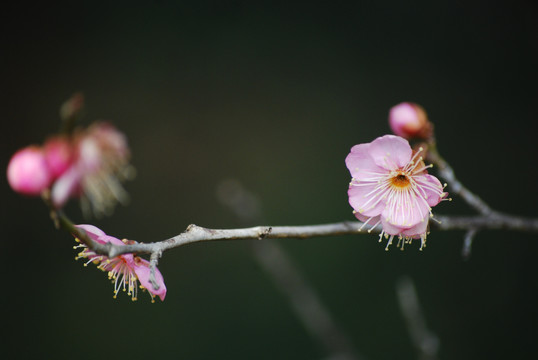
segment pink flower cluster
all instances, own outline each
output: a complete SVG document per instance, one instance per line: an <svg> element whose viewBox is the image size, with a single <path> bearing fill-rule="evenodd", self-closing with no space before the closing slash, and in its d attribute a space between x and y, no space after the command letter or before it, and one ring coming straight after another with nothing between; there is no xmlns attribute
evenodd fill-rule
<svg viewBox="0 0 538 360"><path fill-rule="evenodd" d="M48 139L43 147L31 146L18 151L12 158L8 166L7 175L9 183L15 191L25 195L36 196L50 189L53 205L57 208L62 208L70 197L81 197L84 210L91 210L97 215L109 213L117 202L127 202L128 196L120 183L132 176L133 170L129 163L130 154L125 136L108 123L100 122L94 124L87 129L77 131L71 136L58 136Z"/></svg>
<svg viewBox="0 0 538 360"><path fill-rule="evenodd" d="M159 270L155 267L155 281L158 288L155 288L151 282L151 272L150 263L146 260L132 254L123 254L111 259L105 256L96 254L82 243L78 246L84 249L78 254L77 259L83 258L87 260L85 267L89 263L95 263L99 269L108 273L108 278L114 283L114 299L121 290L126 291L133 301L138 300L138 289L147 290L154 303L154 297L157 296L163 301L167 291L163 277ZM120 240L114 237L106 235L103 231L92 225L77 225L77 227L84 230L91 239L101 244L110 243L114 245L123 246L129 241L125 240ZM140 287L137 283L140 282Z"/></svg>
<svg viewBox="0 0 538 360"><path fill-rule="evenodd" d="M396 235L399 239L398 246L403 247L405 243L409 243L414 239L421 239L421 250L425 246L429 219L432 215L432 208L448 195L437 178L427 173L427 168L420 154L424 149L413 152L407 140L395 135L386 135L376 139L370 143L355 145L346 159L346 164L352 176L348 192L350 205L353 207L355 216L365 224L369 224L373 227L381 225L382 229L380 239L384 236L388 239L387 249Z"/></svg>

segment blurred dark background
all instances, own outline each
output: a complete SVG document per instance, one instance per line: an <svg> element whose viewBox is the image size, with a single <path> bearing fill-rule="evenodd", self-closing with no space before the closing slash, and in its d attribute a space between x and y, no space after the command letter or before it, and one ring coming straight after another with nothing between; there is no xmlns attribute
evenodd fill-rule
<svg viewBox="0 0 538 360"><path fill-rule="evenodd" d="M63 5L16 3L1 6L1 166L5 169L12 153L30 143L40 143L59 128L58 106L76 91L84 91L87 103L83 126L97 119L110 120L128 136L138 177L126 185L132 199L130 206L117 208L112 217L89 221L112 235L144 241L158 241L180 233L190 222L215 229L242 226L234 214L217 200L216 187L225 179L236 179L260 198L268 225L313 224L353 219L346 192L349 175L343 161L351 146L388 133L387 109L404 100L423 104L435 125L439 148L464 183L500 211L537 217L536 145L538 28L536 3L529 1L472 2L384 1L304 3L240 1L147 1L143 2L80 2ZM296 318L287 300L253 258L250 241L195 244L167 252L159 263L169 291L164 303L151 304L146 294L133 304L126 295L112 300L112 287L105 274L74 260L73 239L66 233L55 230L41 201L16 195L0 177L2 212L1 268L3 273L2 316L2 352L13 358L53 358L324 359L329 355ZM461 260L463 232L433 232L423 253L417 246L386 252L375 235L278 241L294 261L359 353L372 360L418 358L397 303L395 283L404 274L414 279L428 326L440 339L439 359L521 359L537 357L535 332L537 321L537 235L489 230L476 236L471 261ZM436 213L472 214L458 197L437 207ZM66 210L78 222L85 222L75 201Z"/></svg>

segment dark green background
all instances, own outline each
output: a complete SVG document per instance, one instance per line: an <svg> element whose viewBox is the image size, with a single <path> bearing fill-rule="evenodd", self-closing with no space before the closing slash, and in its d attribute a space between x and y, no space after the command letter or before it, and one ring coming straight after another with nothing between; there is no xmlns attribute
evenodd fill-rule
<svg viewBox="0 0 538 360"><path fill-rule="evenodd" d="M389 107L401 101L416 101L425 107L435 125L440 149L463 182L498 210L536 217L537 190L536 140L537 100L537 9L532 1L471 2L387 1L300 3L146 1L142 2L86 2L73 5L32 4L4 5L1 14L1 166L5 168L12 153L27 144L41 142L58 128L58 106L75 91L83 91L88 99L84 124L96 119L110 119L128 136L138 177L126 186L133 199L129 207L118 207L112 217L91 221L111 235L152 242L178 234L190 223L216 228L239 227L238 219L216 200L215 188L222 179L235 178L260 197L268 224L292 225L321 223L353 219L346 194L349 175L343 161L351 147L389 132L386 120ZM165 253L159 266L169 288L166 302L151 304L147 295L134 304L124 295L115 300L105 274L74 261L73 240L68 234L54 230L43 203L14 194L2 175L1 305L2 351L12 358L324 359L327 355L296 319L287 301L253 259L250 242L194 244ZM536 357L537 300L536 259L538 240L537 235L489 230L477 235L470 263L461 259L463 232L433 232L423 253L413 246L404 251L385 252L374 235L280 241L360 353L372 359L416 359L395 295L395 281L403 274L414 278L430 329L441 338L440 359L523 359ZM438 206L436 213L472 213L460 199ZM75 201L66 208L73 219L84 222Z"/></svg>

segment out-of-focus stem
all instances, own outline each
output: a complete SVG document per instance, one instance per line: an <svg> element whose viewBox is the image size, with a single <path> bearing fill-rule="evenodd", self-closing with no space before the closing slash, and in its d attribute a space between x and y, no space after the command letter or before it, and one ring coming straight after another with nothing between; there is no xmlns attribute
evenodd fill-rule
<svg viewBox="0 0 538 360"><path fill-rule="evenodd" d="M444 159L439 153L436 146L435 141L432 140L428 145L427 160L431 162L437 166L437 170L440 176L446 181L449 186L450 191L455 193L462 197L469 205L478 211L481 215L490 215L496 213L486 202L466 188L456 177L453 169Z"/></svg>

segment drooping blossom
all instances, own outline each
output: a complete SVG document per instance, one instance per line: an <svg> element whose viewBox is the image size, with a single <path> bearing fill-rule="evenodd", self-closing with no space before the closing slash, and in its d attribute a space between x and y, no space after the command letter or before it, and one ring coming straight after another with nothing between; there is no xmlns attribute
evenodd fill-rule
<svg viewBox="0 0 538 360"><path fill-rule="evenodd" d="M65 204L70 197L80 196L84 210L91 210L95 215L109 214L117 202L124 203L128 202L128 195L121 183L132 176L133 170L129 163L130 153L125 136L109 123L100 122L94 124L85 130L75 133L71 142L72 156L62 159L66 144L60 142L56 139L57 143L49 148L56 150L56 156L49 156L58 159L59 167L66 165L52 186L51 198L55 207L60 208Z"/></svg>
<svg viewBox="0 0 538 360"><path fill-rule="evenodd" d="M163 277L159 270L155 267L155 280L158 286L158 290L154 288L150 280L151 276L151 270L149 261L132 254L123 254L111 259L103 255L97 254L88 248L82 242L74 248L82 248L76 259L87 259L85 266L90 263L96 264L99 269L108 273L108 277L114 285L114 299L121 290L126 291L133 301L138 300L138 289L147 290L154 303L154 296L159 296L162 301L165 299L167 289L166 288ZM92 225L77 225L77 227L84 230L91 239L101 244L110 243L114 245L123 246L130 242L127 240L120 240L114 237L107 235L103 231Z"/></svg>
<svg viewBox="0 0 538 360"><path fill-rule="evenodd" d="M8 181L12 189L17 192L25 195L34 196L38 196L49 187L52 179L52 175L46 161L43 149L37 146L29 146L18 151L11 157L7 170L7 175Z"/></svg>
<svg viewBox="0 0 538 360"><path fill-rule="evenodd" d="M352 176L348 192L350 205L353 207L355 216L366 224L374 226L381 225L380 242L384 236L388 239L387 250L395 235L398 237L398 246L409 243L414 239L421 239L421 250L425 245L429 218L433 216L431 208L439 203L447 194L437 178L427 173L427 168L431 167L424 164L421 154L422 148L413 153L408 141L400 137L392 135L386 135L376 139L370 143L355 145L346 159L346 165Z"/></svg>
<svg viewBox="0 0 538 360"><path fill-rule="evenodd" d="M404 102L392 107L389 112L389 124L393 132L397 135L408 139L415 138L428 139L432 134L433 126L429 121L425 110L418 104L408 102Z"/></svg>

